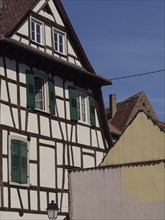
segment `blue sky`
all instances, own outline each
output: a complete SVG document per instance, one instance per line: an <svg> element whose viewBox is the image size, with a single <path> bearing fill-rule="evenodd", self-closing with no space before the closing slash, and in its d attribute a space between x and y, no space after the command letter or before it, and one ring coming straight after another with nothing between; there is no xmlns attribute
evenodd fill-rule
<svg viewBox="0 0 165 220"><path fill-rule="evenodd" d="M158 70L165 69L165 0L62 0L63 5L79 38L80 41L91 63L97 74L101 75L109 79L112 79L117 77L144 73ZM102 89L104 98L105 106L106 108L108 106L109 94L113 93L117 94L117 102L124 100L142 91L145 93L160 120L165 121L165 72L160 72L160 73L120 80L114 80L112 86L107 86Z"/></svg>

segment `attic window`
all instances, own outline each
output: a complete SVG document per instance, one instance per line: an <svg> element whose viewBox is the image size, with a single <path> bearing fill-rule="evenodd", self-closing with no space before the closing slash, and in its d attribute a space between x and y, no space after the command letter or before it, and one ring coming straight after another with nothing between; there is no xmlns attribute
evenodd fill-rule
<svg viewBox="0 0 165 220"><path fill-rule="evenodd" d="M31 40L37 43L42 44L43 42L43 24L38 21L34 19L31 19Z"/></svg>
<svg viewBox="0 0 165 220"><path fill-rule="evenodd" d="M54 44L54 50L59 53L64 54L65 54L66 46L66 34L62 32L55 29L54 30L53 34Z"/></svg>
<svg viewBox="0 0 165 220"><path fill-rule="evenodd" d="M52 12L49 6L50 5L46 5L43 9L43 11L51 15L52 15Z"/></svg>

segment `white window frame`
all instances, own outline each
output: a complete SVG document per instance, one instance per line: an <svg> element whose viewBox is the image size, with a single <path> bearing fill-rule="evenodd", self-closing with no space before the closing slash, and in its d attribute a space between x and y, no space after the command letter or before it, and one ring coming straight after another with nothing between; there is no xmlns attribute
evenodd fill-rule
<svg viewBox="0 0 165 220"><path fill-rule="evenodd" d="M89 119L88 114L89 114L88 109L88 105L89 105L88 101L88 97L87 93L83 91L77 90L77 103L78 117L78 121L85 123L88 123L88 117ZM83 120L83 112L82 105L85 104L84 110L86 111L84 111L85 115L85 120ZM82 94L84 97L84 103L82 103Z"/></svg>
<svg viewBox="0 0 165 220"><path fill-rule="evenodd" d="M41 78L42 79L44 83L43 84L43 93L42 91L43 95L43 109L35 107L35 109L46 112L50 111L49 110L48 105L49 107L48 96L48 88L49 90L48 85L48 81L47 77L43 74L39 73L34 73L34 83L36 82L35 79L35 77ZM35 102L36 104L36 100L35 98Z"/></svg>
<svg viewBox="0 0 165 220"><path fill-rule="evenodd" d="M43 22L41 22L38 20L31 17L30 24L30 30L31 40L34 42L38 44L43 45L44 41L43 43L44 39L44 26ZM37 25L39 25L40 29L40 43L37 39ZM34 23L34 40L32 36L32 30L33 32L32 27L32 23Z"/></svg>
<svg viewBox="0 0 165 220"><path fill-rule="evenodd" d="M53 45L54 51L61 54L66 55L66 33L58 30L54 28L53 31ZM62 38L62 42L63 40L62 45L62 50L64 51L60 51L60 35ZM57 47L56 49L55 42L56 42L55 39L55 34L57 34Z"/></svg>
<svg viewBox="0 0 165 220"><path fill-rule="evenodd" d="M25 138L20 136L14 135L9 135L9 147L8 145L9 153L8 157L9 163L9 181L11 185L25 186L29 186L30 182L30 169L29 154L30 145L29 141ZM11 142L13 139L22 141L23 142L27 143L27 183L22 183L24 184L15 182L14 183L11 179Z"/></svg>

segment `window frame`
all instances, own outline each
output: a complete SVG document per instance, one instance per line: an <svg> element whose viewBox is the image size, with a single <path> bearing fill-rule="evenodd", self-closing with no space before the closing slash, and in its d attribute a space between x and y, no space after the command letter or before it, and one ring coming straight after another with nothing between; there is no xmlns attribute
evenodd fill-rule
<svg viewBox="0 0 165 220"><path fill-rule="evenodd" d="M55 115L56 111L55 110L55 92L54 77L50 78L47 75L47 74L41 71L35 71L37 70L32 71L30 70L26 70L26 85L27 91L26 89L27 97L27 108L30 108L50 114ZM36 103L36 96L35 94L36 90L35 85L36 87L35 78L36 77L43 79L43 88L42 86L43 94L43 109L39 108L37 108ZM29 88L30 86L32 89L32 94Z"/></svg>
<svg viewBox="0 0 165 220"><path fill-rule="evenodd" d="M88 94L85 92L80 90L76 90L77 96L77 103L78 117L78 121L79 121L83 123L89 123L88 110L89 105L88 100ZM84 97L84 102L83 104L82 101L82 94ZM85 120L83 120L83 113L85 113ZM84 104L85 104L84 110L86 111L83 111L82 106Z"/></svg>
<svg viewBox="0 0 165 220"><path fill-rule="evenodd" d="M69 86L68 88L69 92L70 111L70 119L82 123L86 124L90 124L90 109L89 96L89 92L78 87L73 87ZM82 93L85 97L85 122L82 118L82 99L80 102L80 115L79 114L78 97L79 93L81 95ZM73 106L73 105L75 102L76 100L76 106ZM80 118L78 117L80 116Z"/></svg>
<svg viewBox="0 0 165 220"><path fill-rule="evenodd" d="M30 23L30 37L31 41L41 45L45 44L44 43L44 23L32 17L31 16ZM40 42L37 41L37 30L36 25L39 25L40 29ZM34 35L34 39L33 40L32 31L33 33L32 26L32 21L35 25Z"/></svg>
<svg viewBox="0 0 165 220"><path fill-rule="evenodd" d="M25 186L29 186L30 178L30 167L29 156L29 152L30 142L25 138L20 136L14 135L9 135L9 153L8 157L9 161L9 183L12 185L18 185ZM24 143L26 143L27 149L27 182L25 183L23 183L12 181L12 150L11 148L12 140L15 140L20 141Z"/></svg>
<svg viewBox="0 0 165 220"><path fill-rule="evenodd" d="M63 55L66 55L66 33L62 31L55 28L53 28L53 48L55 52ZM61 53L60 49L59 44L60 46L59 37L60 36L62 36L63 41L62 44L63 42L62 47L63 51ZM58 37L57 44L57 48L56 50L55 41L56 43L55 39L55 35L56 33Z"/></svg>
<svg viewBox="0 0 165 220"><path fill-rule="evenodd" d="M42 74L34 73L34 82L36 86L36 83L35 78L37 77L43 80L44 84L43 82L43 89L42 87L43 92L42 90L43 96L43 109L39 108L36 107L36 94L35 95L35 109L42 111L46 111L47 113L48 109L48 93L47 95L48 91L47 93L48 89L48 81L47 77ZM36 88L35 87L35 92L36 92Z"/></svg>

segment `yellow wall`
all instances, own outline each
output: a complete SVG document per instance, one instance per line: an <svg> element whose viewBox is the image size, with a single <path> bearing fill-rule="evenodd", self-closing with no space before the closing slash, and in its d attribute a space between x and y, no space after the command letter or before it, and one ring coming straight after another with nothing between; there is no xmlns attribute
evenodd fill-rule
<svg viewBox="0 0 165 220"><path fill-rule="evenodd" d="M141 202L158 202L165 201L165 167L164 169L165 163L163 162L159 163L161 164L148 165L144 166L124 167L121 168L121 177L125 188L128 194L133 196Z"/></svg>
<svg viewBox="0 0 165 220"><path fill-rule="evenodd" d="M121 177L124 185L129 195L135 196L139 201L144 202L152 202L165 201L165 138L165 132L161 131L159 127L153 124L152 120L148 119L144 112L139 112L137 116L127 128L113 148L109 152L105 158L102 164L104 166L115 164L120 164L140 162L153 161L152 164L146 164L135 166L131 166L121 167ZM153 163L157 160L163 160L159 163Z"/></svg>
<svg viewBox="0 0 165 220"><path fill-rule="evenodd" d="M147 118L146 114L143 112L139 112L137 116L133 121L126 129L122 135L119 140L115 145L109 152L107 156L105 158L102 164L103 165L119 164L135 162L149 161L165 159L165 132L161 131L159 127L158 126L153 124L151 120Z"/></svg>

